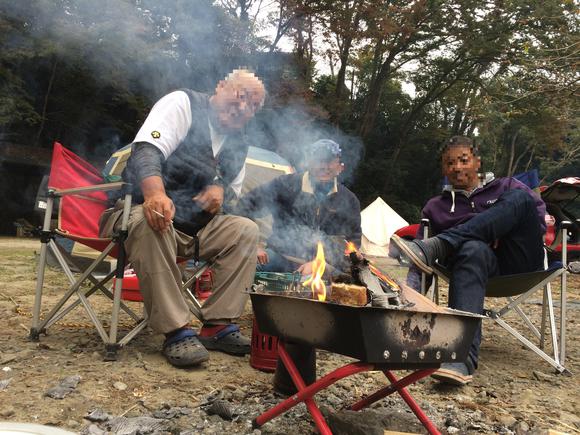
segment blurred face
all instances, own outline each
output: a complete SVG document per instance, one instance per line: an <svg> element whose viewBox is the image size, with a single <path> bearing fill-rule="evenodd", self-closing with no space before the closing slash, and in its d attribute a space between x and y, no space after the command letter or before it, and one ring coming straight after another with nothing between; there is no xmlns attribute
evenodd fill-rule
<svg viewBox="0 0 580 435"><path fill-rule="evenodd" d="M455 188L466 190L470 190L476 187L479 183L478 174L481 165L480 158L475 156L472 151L470 146L461 146L448 148L442 157L442 163L443 175L447 177L450 183Z"/></svg>
<svg viewBox="0 0 580 435"><path fill-rule="evenodd" d="M260 106L265 94L264 89L260 82L254 79L248 78L241 78L236 80L220 81L216 89L215 93L210 99L210 104L215 118L218 122L220 128L228 131L241 129L254 115Z"/></svg>
<svg viewBox="0 0 580 435"><path fill-rule="evenodd" d="M328 161L312 161L308 163L308 170L311 178L317 182L330 182L341 173L343 169L343 165L340 163L340 159L338 157Z"/></svg>

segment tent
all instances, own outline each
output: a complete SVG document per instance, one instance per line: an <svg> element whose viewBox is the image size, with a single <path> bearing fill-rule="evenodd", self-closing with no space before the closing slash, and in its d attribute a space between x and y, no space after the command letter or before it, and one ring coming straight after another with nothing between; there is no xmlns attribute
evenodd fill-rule
<svg viewBox="0 0 580 435"><path fill-rule="evenodd" d="M408 225L408 223L391 208L382 198L379 197L361 212L361 225L362 231L361 252L367 255L384 257L388 256L388 245L391 235L398 229Z"/></svg>
<svg viewBox="0 0 580 435"><path fill-rule="evenodd" d="M256 187L269 181L281 175L293 173L294 170L290 163L275 153L258 147L250 146L245 163L245 175L242 190L242 195Z"/></svg>

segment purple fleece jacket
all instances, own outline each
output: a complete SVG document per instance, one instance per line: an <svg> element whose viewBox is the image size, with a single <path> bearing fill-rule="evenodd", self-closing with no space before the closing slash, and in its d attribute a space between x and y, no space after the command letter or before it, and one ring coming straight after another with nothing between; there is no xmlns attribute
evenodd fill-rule
<svg viewBox="0 0 580 435"><path fill-rule="evenodd" d="M545 204L539 196L524 184L513 178L497 178L476 189L468 197L464 192L455 191L453 196L451 190L444 190L441 195L431 198L422 210L422 217L430 220L431 228L431 235L436 235L447 229L458 225L467 221L477 214L484 211L492 206L503 192L513 189L521 189L527 191L535 200L538 218L544 232L546 228L545 218L546 210ZM422 238L422 232L420 228L416 238Z"/></svg>
<svg viewBox="0 0 580 435"><path fill-rule="evenodd" d="M514 178L497 178L478 188L468 196L463 192L457 190L453 196L450 190L444 190L441 195L431 198L422 210L422 217L430 220L431 232L432 237L447 229L468 221L475 215L484 211L492 206L503 192L513 189L521 189L527 191L535 200L538 218L545 233L546 227L545 219L546 209L545 204L539 196L524 184ZM407 276L407 284L416 290L420 290L421 275L420 271L412 265ZM422 239L423 233L420 225L415 238Z"/></svg>

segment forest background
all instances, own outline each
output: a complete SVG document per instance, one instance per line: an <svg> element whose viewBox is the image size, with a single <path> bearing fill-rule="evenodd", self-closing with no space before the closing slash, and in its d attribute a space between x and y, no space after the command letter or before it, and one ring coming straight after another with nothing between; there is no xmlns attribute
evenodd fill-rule
<svg viewBox="0 0 580 435"><path fill-rule="evenodd" d="M316 0L0 0L0 174L1 234L13 233L12 221L19 217L31 217L35 194L42 174L47 173L53 141L57 140L99 167L115 149L131 142L153 103L166 92L185 87L211 93L216 83L237 66L249 66L263 79L269 92L266 105L247 129L251 144L276 151L297 165L307 144L321 137L332 137L343 145L347 169L344 180L366 205L379 195L407 220L415 222L425 201L441 189L439 150L447 138L457 134L474 136L483 156L484 170L503 176L538 168L543 185L563 176L580 176L579 103L579 4L573 0L404 0Z"/></svg>

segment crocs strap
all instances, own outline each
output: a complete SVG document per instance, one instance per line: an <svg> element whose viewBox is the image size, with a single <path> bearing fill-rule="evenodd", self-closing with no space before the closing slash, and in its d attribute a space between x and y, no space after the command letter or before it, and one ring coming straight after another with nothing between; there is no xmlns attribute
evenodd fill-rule
<svg viewBox="0 0 580 435"><path fill-rule="evenodd" d="M163 347L179 342L186 339L187 338L191 337L195 337L197 335L194 330L189 328L184 328L186 329L181 329L177 331L169 337L167 337L164 343Z"/></svg>
<svg viewBox="0 0 580 435"><path fill-rule="evenodd" d="M226 336L232 333L239 332L240 330L238 325L234 324L229 324L224 328L217 333L212 337L211 338L215 341L217 341Z"/></svg>

